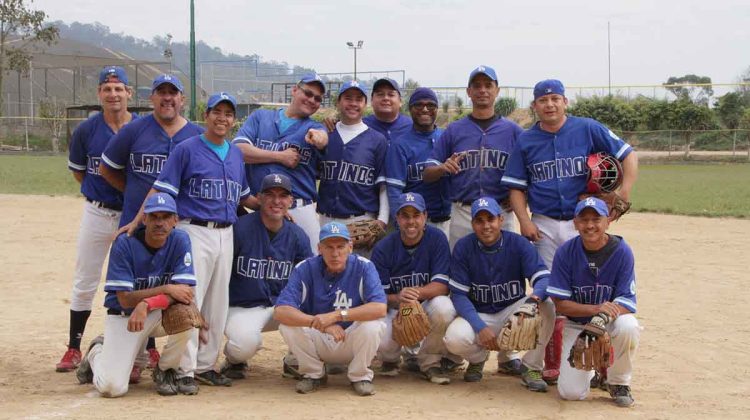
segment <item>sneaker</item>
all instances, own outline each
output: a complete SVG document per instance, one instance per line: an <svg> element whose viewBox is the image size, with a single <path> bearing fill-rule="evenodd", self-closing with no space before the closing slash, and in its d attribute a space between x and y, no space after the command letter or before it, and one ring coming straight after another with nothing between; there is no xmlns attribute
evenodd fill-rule
<svg viewBox="0 0 750 420"><path fill-rule="evenodd" d="M482 380L483 374L483 370L485 362L479 363L469 363L469 364L464 375L464 381L469 382L478 382Z"/></svg>
<svg viewBox="0 0 750 420"><path fill-rule="evenodd" d="M399 362L383 362L379 371L378 370L378 374L382 376L394 377L399 375L400 371Z"/></svg>
<svg viewBox="0 0 750 420"><path fill-rule="evenodd" d="M371 381L367 380L352 382L351 384L356 394L360 396L369 396L375 394L375 390L374 386Z"/></svg>
<svg viewBox="0 0 750 420"><path fill-rule="evenodd" d="M521 374L522 382L530 391L541 392L547 392L547 383L543 380L542 376L542 372L537 370L527 370Z"/></svg>
<svg viewBox="0 0 750 420"><path fill-rule="evenodd" d="M553 385L557 384L560 372L558 369L545 369L542 373L543 380L549 385Z"/></svg>
<svg viewBox="0 0 750 420"><path fill-rule="evenodd" d="M134 365L131 370L129 379L129 383L132 384L137 384L140 382L142 371L141 367Z"/></svg>
<svg viewBox="0 0 750 420"><path fill-rule="evenodd" d="M460 369L463 365L463 363L457 363L452 360L448 358L442 358L440 362L441 366L441 370L445 373L454 373Z"/></svg>
<svg viewBox="0 0 750 420"><path fill-rule="evenodd" d="M308 394L314 392L318 389L323 386L327 383L327 376L322 376L324 377L316 379L310 378L303 378L298 381L296 385L296 392L302 394Z"/></svg>
<svg viewBox="0 0 750 420"><path fill-rule="evenodd" d="M92 340L90 344L86 354L80 361L76 374L78 380L80 384L93 383L93 371L90 365L88 358L90 352L92 348L96 345L102 345L104 339L103 335L99 335Z"/></svg>
<svg viewBox="0 0 750 420"><path fill-rule="evenodd" d="M433 383L441 385L446 385L450 383L450 379L444 374L441 368L437 367L432 367L422 374L426 377L426 379Z"/></svg>
<svg viewBox="0 0 750 420"><path fill-rule="evenodd" d="M177 395L180 391L177 384L176 373L174 369L169 369L163 372L157 365L152 372L152 378L158 394L164 396Z"/></svg>
<svg viewBox="0 0 750 420"><path fill-rule="evenodd" d="M160 354L156 348L149 348L148 350L147 348L148 354L148 368L151 369L155 369L158 365L159 359L160 361Z"/></svg>
<svg viewBox="0 0 750 420"><path fill-rule="evenodd" d="M221 369L221 374L228 378L233 379L245 379L246 377L245 371L248 369L248 364L245 362L233 364L225 360L225 362Z"/></svg>
<svg viewBox="0 0 750 420"><path fill-rule="evenodd" d="M405 361L406 370L410 372L421 372L418 361L417 361L416 357L410 356Z"/></svg>
<svg viewBox="0 0 750 420"><path fill-rule="evenodd" d="M498 362L498 372L504 374L514 376L518 376L522 375L525 370L522 361L519 359L514 359L502 363Z"/></svg>
<svg viewBox="0 0 750 420"><path fill-rule="evenodd" d="M326 364L325 366L326 374L331 375L345 374L348 370L348 365L342 364Z"/></svg>
<svg viewBox="0 0 750 420"><path fill-rule="evenodd" d="M599 372L595 372L595 374L592 378L590 382L590 388L592 389L596 389L598 388L604 391L608 391L608 386L606 381L606 377L605 377Z"/></svg>
<svg viewBox="0 0 750 420"><path fill-rule="evenodd" d="M77 368L81 362L82 356L80 349L68 348L67 350L61 359L56 365L56 372L68 372L73 370Z"/></svg>
<svg viewBox="0 0 750 420"><path fill-rule="evenodd" d="M232 380L221 374L213 370L209 370L201 373L195 373L195 379L204 384L212 386L232 386Z"/></svg>
<svg viewBox="0 0 750 420"><path fill-rule="evenodd" d="M194 378L189 376L184 377L176 379L177 390L181 393L185 395L196 395L199 391L199 387L197 383Z"/></svg>
<svg viewBox="0 0 750 420"><path fill-rule="evenodd" d="M282 377L286 378L300 380L304 378L299 372L299 365L293 365L287 364L286 360L282 360L283 364Z"/></svg>
<svg viewBox="0 0 750 420"><path fill-rule="evenodd" d="M609 385L609 391L611 396L614 400L615 404L620 407L629 407L634 404L634 400L631 394L630 387L626 385Z"/></svg>

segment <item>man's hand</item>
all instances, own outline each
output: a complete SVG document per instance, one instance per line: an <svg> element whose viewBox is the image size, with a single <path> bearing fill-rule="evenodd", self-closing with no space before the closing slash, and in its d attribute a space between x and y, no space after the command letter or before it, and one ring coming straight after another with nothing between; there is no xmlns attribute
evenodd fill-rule
<svg viewBox="0 0 750 420"><path fill-rule="evenodd" d="M499 349L497 343L496 334L488 327L484 327L478 334L479 343L488 350L493 350L498 351Z"/></svg>
<svg viewBox="0 0 750 420"><path fill-rule="evenodd" d="M459 164L463 159L466 153L463 152L459 153L455 153L442 164L444 171L452 175L455 175L459 173L461 169Z"/></svg>
<svg viewBox="0 0 750 420"><path fill-rule="evenodd" d="M532 242L538 242L541 238L541 234L538 228L535 223L530 220L520 221L520 231L521 235L527 238Z"/></svg>
<svg viewBox="0 0 750 420"><path fill-rule="evenodd" d="M335 342L343 342L345 339L345 331L341 326L337 324L333 324L325 328L323 332L333 336Z"/></svg>
<svg viewBox="0 0 750 420"><path fill-rule="evenodd" d="M338 312L333 311L328 313L315 315L311 324L311 327L325 333L326 328L338 322Z"/></svg>
<svg viewBox="0 0 750 420"><path fill-rule="evenodd" d="M336 124L337 121L332 118L328 117L323 120L323 123L328 131L328 132L332 132L335 130Z"/></svg>
<svg viewBox="0 0 750 420"><path fill-rule="evenodd" d="M128 321L127 330L130 332L138 332L143 330L145 321L148 313L148 306L146 302L142 301L137 304L130 316Z"/></svg>
<svg viewBox="0 0 750 420"><path fill-rule="evenodd" d="M328 142L328 135L326 131L314 129L310 129L307 133L305 137L305 141L315 147L316 149L321 150L327 146Z"/></svg>
<svg viewBox="0 0 750 420"><path fill-rule="evenodd" d="M114 236L112 240L116 239L120 234L125 233L129 236L131 236L141 223L141 217L136 216L136 218L129 223L125 225L118 229Z"/></svg>
<svg viewBox="0 0 750 420"><path fill-rule="evenodd" d="M292 169L298 165L300 158L298 151L294 148L290 147L280 152L279 151L277 156L280 164Z"/></svg>
<svg viewBox="0 0 750 420"><path fill-rule="evenodd" d="M193 287L183 284L170 284L166 286L165 293L169 295L173 299L178 302L186 304L192 303L194 294L194 290Z"/></svg>
<svg viewBox="0 0 750 420"><path fill-rule="evenodd" d="M405 302L418 301L420 297L419 289L412 287L408 287L401 290L399 294L399 302Z"/></svg>
<svg viewBox="0 0 750 420"><path fill-rule="evenodd" d="M608 301L596 306L596 310L594 311L594 315L602 312L608 315L613 322L619 315L620 313L619 305Z"/></svg>

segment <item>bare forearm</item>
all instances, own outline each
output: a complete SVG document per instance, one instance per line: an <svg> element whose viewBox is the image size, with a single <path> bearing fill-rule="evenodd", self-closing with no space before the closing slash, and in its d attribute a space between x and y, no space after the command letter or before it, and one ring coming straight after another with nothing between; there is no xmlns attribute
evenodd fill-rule
<svg viewBox="0 0 750 420"><path fill-rule="evenodd" d="M448 287L446 284L434 281L431 282L422 287L418 288L420 300L428 300L438 296L448 295Z"/></svg>
<svg viewBox="0 0 750 420"><path fill-rule="evenodd" d="M630 194L638 176L638 159L637 154L634 150L622 161L623 171L623 180L621 188L621 192L624 197L629 200Z"/></svg>
<svg viewBox="0 0 750 420"><path fill-rule="evenodd" d="M298 309L287 305L274 307L274 319L284 325L295 327L307 327L311 326L314 316L306 314Z"/></svg>
<svg viewBox="0 0 750 420"><path fill-rule="evenodd" d="M527 201L526 192L522 190L510 189L509 191L510 195L509 197L511 206L516 216L519 220L519 222L523 222L530 221L529 214L527 210Z"/></svg>
<svg viewBox="0 0 750 420"><path fill-rule="evenodd" d="M245 163L255 164L260 163L279 163L280 159L278 156L278 152L269 151L261 149L249 143L238 143L237 146L242 152Z"/></svg>
<svg viewBox="0 0 750 420"><path fill-rule="evenodd" d="M79 185L83 183L82 182L85 176L85 172L73 171L72 170L72 174L74 178L79 184Z"/></svg>
<svg viewBox="0 0 750 420"><path fill-rule="evenodd" d="M166 293L167 291L167 285L159 286L158 287L134 291L128 292L123 291L117 292L117 298L120 305L124 308L133 308L144 299L161 294L167 294L170 304L174 302L174 299Z"/></svg>
<svg viewBox="0 0 750 420"><path fill-rule="evenodd" d="M602 312L601 305L592 305L579 303L569 300L565 300L557 298L552 298L557 312L563 315L571 317L588 317L596 315ZM628 309L618 304L610 303L617 308L618 314L622 314L631 313ZM609 302L604 304L610 304Z"/></svg>
<svg viewBox="0 0 750 420"><path fill-rule="evenodd" d="M121 170L112 169L108 167L104 164L99 164L99 172L102 177L114 188L121 192L124 192L126 180L124 172Z"/></svg>
<svg viewBox="0 0 750 420"><path fill-rule="evenodd" d="M442 165L426 167L423 172L423 181L427 183L432 183L438 181L446 172L446 171Z"/></svg>
<svg viewBox="0 0 750 420"><path fill-rule="evenodd" d="M387 306L385 303L371 302L360 306L349 309L347 318L351 321L369 321L385 317L387 312Z"/></svg>

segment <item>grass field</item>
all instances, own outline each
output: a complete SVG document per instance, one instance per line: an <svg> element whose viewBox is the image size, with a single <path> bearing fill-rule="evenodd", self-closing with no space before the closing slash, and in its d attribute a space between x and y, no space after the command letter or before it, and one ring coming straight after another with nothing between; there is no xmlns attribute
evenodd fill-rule
<svg viewBox="0 0 750 420"><path fill-rule="evenodd" d="M750 218L750 164L672 164L668 165L641 165L639 179L633 192L634 210L675 214L707 216L722 216ZM66 156L55 156L0 155L0 193L23 194L72 195L78 194L78 186L68 171Z"/></svg>

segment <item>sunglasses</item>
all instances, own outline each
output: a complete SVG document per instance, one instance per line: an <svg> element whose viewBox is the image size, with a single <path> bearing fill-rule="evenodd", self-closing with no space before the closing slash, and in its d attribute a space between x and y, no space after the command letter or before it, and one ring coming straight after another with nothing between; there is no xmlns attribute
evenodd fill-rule
<svg viewBox="0 0 750 420"><path fill-rule="evenodd" d="M323 100L323 96L319 95L317 95L312 91L303 87L298 85L298 89L302 91L308 99L312 98L316 103L322 103Z"/></svg>
<svg viewBox="0 0 750 420"><path fill-rule="evenodd" d="M438 107L437 105L431 102L426 102L428 103L416 103L410 106L416 110L421 110L425 109L430 112L435 111Z"/></svg>

